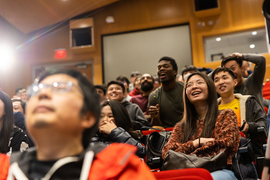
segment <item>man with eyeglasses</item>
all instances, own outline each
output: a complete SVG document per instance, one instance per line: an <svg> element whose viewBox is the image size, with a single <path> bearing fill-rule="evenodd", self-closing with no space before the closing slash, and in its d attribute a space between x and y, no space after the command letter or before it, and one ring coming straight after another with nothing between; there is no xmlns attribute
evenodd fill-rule
<svg viewBox="0 0 270 180"><path fill-rule="evenodd" d="M147 120L151 120L151 116L149 115L148 106L147 108L148 102L148 100L149 96L152 91L154 87L154 80L153 76L147 73L144 73L140 78L141 89L143 93L132 97L130 101L131 102L136 104L140 107L144 114Z"/></svg>
<svg viewBox="0 0 270 180"><path fill-rule="evenodd" d="M26 122L27 128L35 141L37 148L20 154L15 154L11 155L8 179L86 179L145 179L155 179L149 170L134 153L137 149L132 146L124 144L113 144L105 148L101 145L96 145L92 147L88 147L91 137L96 133L99 123L100 113L99 98L94 88L88 80L79 71L68 69L70 70L58 70L55 72L47 72L40 77L38 84L33 85L27 90L30 97L27 107L27 120ZM1 156L0 161L1 166L0 171L0 177L3 177L3 173L7 172L6 168L8 167L6 159Z"/></svg>

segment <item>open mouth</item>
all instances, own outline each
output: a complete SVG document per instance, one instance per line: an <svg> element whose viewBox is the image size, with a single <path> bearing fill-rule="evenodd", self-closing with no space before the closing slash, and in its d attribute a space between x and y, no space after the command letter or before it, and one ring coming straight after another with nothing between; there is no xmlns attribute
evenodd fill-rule
<svg viewBox="0 0 270 180"><path fill-rule="evenodd" d="M219 89L222 91L224 91L226 87L227 86L221 86Z"/></svg>
<svg viewBox="0 0 270 180"><path fill-rule="evenodd" d="M196 91L191 94L193 96L197 96L202 93L198 91Z"/></svg>
<svg viewBox="0 0 270 180"><path fill-rule="evenodd" d="M166 77L166 73L160 73L159 77L161 78L161 79Z"/></svg>

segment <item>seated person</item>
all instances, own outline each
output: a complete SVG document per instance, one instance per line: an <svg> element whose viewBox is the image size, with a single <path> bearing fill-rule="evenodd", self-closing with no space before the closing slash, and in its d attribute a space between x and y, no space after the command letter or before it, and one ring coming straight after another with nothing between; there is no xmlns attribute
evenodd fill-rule
<svg viewBox="0 0 270 180"><path fill-rule="evenodd" d="M261 139L258 135L257 127L261 127L266 128L266 117L265 112L257 101L255 97L250 95L242 95L238 93L234 95L234 88L237 84L237 80L233 72L229 69L225 67L215 69L212 75L213 79L216 89L217 93L221 96L218 100L219 110L230 109L234 110L237 116L237 123L239 127L243 126L241 132L245 134L247 138L251 139L255 154L259 156L264 156L264 152L262 144L266 142L265 139Z"/></svg>
<svg viewBox="0 0 270 180"><path fill-rule="evenodd" d="M137 150L136 155L137 155L142 158L146 155L146 151L144 146L139 142L137 134L133 130L133 126L128 113L126 109L119 102L115 101L104 101L101 105L102 109L101 110L101 115L99 127L99 130L96 136L92 138L92 142L102 142L106 144L111 144L112 142L125 143L133 145L137 147Z"/></svg>
<svg viewBox="0 0 270 180"><path fill-rule="evenodd" d="M195 72L198 72L198 70L195 66L191 65L185 65L183 69L182 70L181 74L183 79L183 83L185 80L186 78L187 80L187 77L191 74Z"/></svg>
<svg viewBox="0 0 270 180"><path fill-rule="evenodd" d="M146 179L152 180L154 178L149 169L134 153L136 152L136 147L126 144L120 144L114 143L106 147L98 144L93 147L89 147L90 139L96 132L99 125L100 113L99 98L93 86L82 73L72 69L60 70L52 72L47 72L41 76L37 84L30 86L28 90L30 98L27 105L27 117L26 126L35 141L38 148L11 155L8 178L17 180L26 179L95 179L99 180L116 179ZM1 167L9 167L1 162L0 162Z"/></svg>
<svg viewBox="0 0 270 180"><path fill-rule="evenodd" d="M222 61L221 64L222 67L226 67L232 70L237 80L237 84L234 89L234 93L239 93L243 95L254 95L257 100L262 107L263 108L264 106L268 108L269 104L269 100L265 100L262 95L262 91L263 83L265 75L266 67L266 60L264 56L256 54L247 54L233 53L232 56L225 57ZM246 78L245 79L242 73L243 71L242 64L243 60L249 62L254 63L255 65L253 73Z"/></svg>
<svg viewBox="0 0 270 180"><path fill-rule="evenodd" d="M177 123L168 142L164 147L162 153L163 160L169 150L171 150L184 153L190 155L195 154L200 157L207 157L215 155L222 151L225 151L227 155L227 164L226 168L212 172L211 174L214 180L223 179L237 179L231 169L232 163L232 159L237 152L240 140L240 134L237 125L236 115L233 110L227 109L219 112L218 107L215 86L212 80L206 75L200 72L196 72L187 77L185 86L184 97L184 116L182 120Z"/></svg>
<svg viewBox="0 0 270 180"><path fill-rule="evenodd" d="M149 116L149 110L147 104L148 106L148 99L150 94L153 90L154 86L154 77L149 74L146 73L142 75L140 79L140 83L142 94L137 95L132 97L130 101L131 102L136 104L140 107L144 114L147 120L151 121L151 116Z"/></svg>
<svg viewBox="0 0 270 180"><path fill-rule="evenodd" d="M178 69L177 63L173 58L164 56L158 62L157 69L157 73L159 78L162 83L162 86L158 88L149 95L148 105L149 109L149 113L151 116L151 126L161 126L165 128L174 127L177 122L182 119L184 110L183 105L183 89L184 83L176 81L176 77Z"/></svg>
<svg viewBox="0 0 270 180"><path fill-rule="evenodd" d="M0 135L0 153L10 153L8 154L18 151L24 151L28 148L29 144L28 138L26 134L23 131L23 130L15 126L14 125L13 108L11 100L9 96L9 95L2 91L0 91L0 122L1 126Z"/></svg>
<svg viewBox="0 0 270 180"><path fill-rule="evenodd" d="M134 83L134 88L130 93L129 91L129 96L133 97L134 96L142 94L141 85L140 81L141 75L140 75L136 77Z"/></svg>
<svg viewBox="0 0 270 180"><path fill-rule="evenodd" d="M150 126L148 121L146 119L142 111L138 105L125 100L124 98L125 90L124 86L121 82L117 81L110 81L107 86L107 98L110 100L115 100L121 103L126 109L129 114L130 117L133 124L134 129L137 130L141 130L143 126L147 126L148 127Z"/></svg>
<svg viewBox="0 0 270 180"><path fill-rule="evenodd" d="M22 100L17 98L13 98L12 101L13 108L13 112L17 112L20 111L24 116L25 114L25 112L26 102Z"/></svg>
<svg viewBox="0 0 270 180"><path fill-rule="evenodd" d="M97 93L99 95L100 101L101 102L105 100L106 100L106 88L102 85L96 85L94 86Z"/></svg>

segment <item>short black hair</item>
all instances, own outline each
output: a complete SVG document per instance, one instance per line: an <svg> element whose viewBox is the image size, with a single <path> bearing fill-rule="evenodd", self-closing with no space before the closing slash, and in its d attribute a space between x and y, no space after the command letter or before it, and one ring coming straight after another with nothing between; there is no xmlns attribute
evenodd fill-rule
<svg viewBox="0 0 270 180"><path fill-rule="evenodd" d="M17 99L15 98L10 100L12 100L12 104L14 102L20 102L21 106L22 106L23 112L25 115L26 102L20 99Z"/></svg>
<svg viewBox="0 0 270 180"><path fill-rule="evenodd" d="M212 74L212 78L213 82L214 80L215 75L219 73L220 72L228 72L233 79L237 79L236 78L232 70L228 68L224 67L219 67L215 69Z"/></svg>
<svg viewBox="0 0 270 180"><path fill-rule="evenodd" d="M100 89L103 91L104 95L106 95L106 89L104 85L95 85L94 88L97 89L95 88Z"/></svg>
<svg viewBox="0 0 270 180"><path fill-rule="evenodd" d="M181 72L182 77L185 75L182 75L186 72L191 71L198 72L198 70L195 66L191 65L185 65L182 70L182 74Z"/></svg>
<svg viewBox="0 0 270 180"><path fill-rule="evenodd" d="M98 129L100 117L100 111L99 101L99 97L94 87L82 73L76 70L72 69L61 69L53 71L50 70L43 73L38 81L38 83L39 83L47 77L52 75L59 74L65 74L74 78L78 81L78 84L82 91L82 92L84 99L84 103L80 113L83 117L87 112L91 112L95 117L96 121L94 125L93 126L89 128L84 130L82 138L82 144L85 150L88 146L89 146L91 138L96 132Z"/></svg>
<svg viewBox="0 0 270 180"><path fill-rule="evenodd" d="M123 91L124 94L125 92L125 88L122 82L120 81L110 81L109 83L108 81L107 88L107 92L109 87L109 86L113 84L117 84L117 85L121 86L121 87Z"/></svg>
<svg viewBox="0 0 270 180"><path fill-rule="evenodd" d="M132 71L131 73L131 77L137 76L142 74L138 71Z"/></svg>
<svg viewBox="0 0 270 180"><path fill-rule="evenodd" d="M242 63L243 59L239 57L233 56L228 56L224 58L223 59L221 62L221 66L224 67L227 62L235 60L233 61L236 61L240 68L242 67Z"/></svg>
<svg viewBox="0 0 270 180"><path fill-rule="evenodd" d="M129 86L130 82L129 79L125 76L121 75L117 77L116 80L119 81L123 82L124 80Z"/></svg>
<svg viewBox="0 0 270 180"><path fill-rule="evenodd" d="M18 95L19 91L25 88L19 87L17 89L16 87L15 94L16 95Z"/></svg>
<svg viewBox="0 0 270 180"><path fill-rule="evenodd" d="M178 67L176 62L173 58L166 56L162 57L158 62L160 62L164 60L166 61L170 61L171 65L173 66L173 70L174 70L178 71Z"/></svg>

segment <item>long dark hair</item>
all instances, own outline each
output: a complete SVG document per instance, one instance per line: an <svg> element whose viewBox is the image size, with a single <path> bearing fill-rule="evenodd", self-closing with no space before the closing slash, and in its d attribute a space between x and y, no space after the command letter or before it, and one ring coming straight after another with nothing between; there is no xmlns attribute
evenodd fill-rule
<svg viewBox="0 0 270 180"><path fill-rule="evenodd" d="M129 115L125 107L120 103L117 101L114 100L110 101L106 101L102 102L101 106L102 108L106 106L110 106L114 117L115 123L115 124L117 127L121 127L125 130L129 132L133 130L133 125Z"/></svg>
<svg viewBox="0 0 270 180"><path fill-rule="evenodd" d="M215 86L213 82L210 77L203 73L197 72L195 72L189 76L185 82L185 87L189 80L192 76L197 75L201 76L205 81L207 85L208 89L208 95L207 100L208 108L203 127L200 137L210 137L215 126L216 120L219 113L217 101L217 95ZM185 133L183 135L181 139L182 143L189 141L193 134L197 133L197 129L196 120L198 119L198 115L196 111L195 107L189 100L185 91L183 94L184 104L184 116L181 122L182 122L182 127Z"/></svg>
<svg viewBox="0 0 270 180"><path fill-rule="evenodd" d="M0 91L0 100L3 102L4 106L4 113L2 117L0 117L2 125L0 132L0 153L6 153L9 151L8 147L10 138L13 131L14 123L13 112L13 108L12 104L11 99L9 96L9 95L2 91Z"/></svg>

